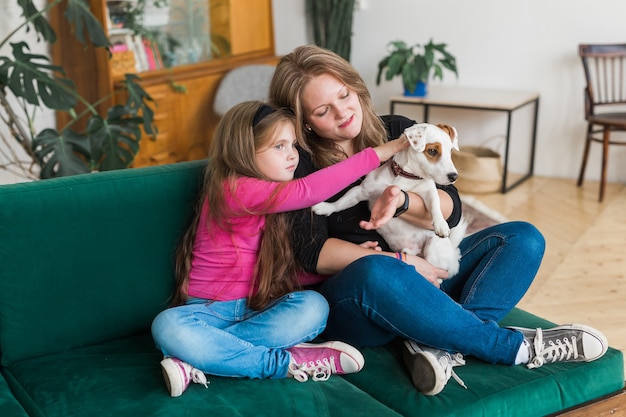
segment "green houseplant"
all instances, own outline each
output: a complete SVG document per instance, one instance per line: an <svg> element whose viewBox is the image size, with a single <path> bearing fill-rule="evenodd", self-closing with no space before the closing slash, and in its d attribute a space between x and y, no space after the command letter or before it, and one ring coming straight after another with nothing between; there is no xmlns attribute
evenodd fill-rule
<svg viewBox="0 0 626 417"><path fill-rule="evenodd" d="M355 0L306 0L306 6L307 16L311 24L313 37L315 45L328 49L335 52L346 60L350 62L353 19L353 15L355 7Z"/></svg>
<svg viewBox="0 0 626 417"><path fill-rule="evenodd" d="M2 156L10 161L1 167L28 179L37 179L31 168L34 164L39 167L38 177L42 179L90 172L125 168L130 165L138 151L141 137L141 125L148 136L157 133L153 122L153 112L147 103L152 100L136 82L139 77L127 73L124 83L125 90L118 92L127 96L126 104L119 104L98 112L97 107L109 97L103 97L95 103L88 103L76 90L72 81L65 77L64 68L50 64L48 57L31 53L27 42L20 40L10 44L12 53L0 56L0 115L9 132L9 138L2 134L2 142L10 150L0 148ZM65 16L74 29L75 37L85 45L87 40L96 47L109 48L109 41L97 19L92 15L88 0L50 0L41 10L37 9L32 0L15 0L23 12L23 21L17 23L16 28L0 41L1 48L24 28L35 31L38 42L54 43L57 39L54 31L45 17L49 9L65 4ZM42 108L68 112L73 118L67 125L35 132L34 121ZM10 146L17 144L23 148L30 161L18 160L16 150ZM87 119L84 129L74 129L76 121ZM80 103L84 109L78 114L75 107Z"/></svg>
<svg viewBox="0 0 626 417"><path fill-rule="evenodd" d="M428 43L423 45L417 44L410 46L402 41L393 41L388 44L389 54L378 63L378 71L375 83L379 86L384 72L386 81L392 80L396 76L401 76L406 95L425 95L427 85L431 77L443 79L444 68L458 75L455 57L446 50L447 45L443 43L435 44L431 38Z"/></svg>

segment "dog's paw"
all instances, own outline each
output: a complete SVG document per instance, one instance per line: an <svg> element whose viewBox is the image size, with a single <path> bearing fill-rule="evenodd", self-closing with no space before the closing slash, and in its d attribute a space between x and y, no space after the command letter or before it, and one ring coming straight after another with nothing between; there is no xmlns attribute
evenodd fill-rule
<svg viewBox="0 0 626 417"><path fill-rule="evenodd" d="M335 212L333 203L322 202L312 206L312 210L315 214L319 215L328 216L333 213Z"/></svg>
<svg viewBox="0 0 626 417"><path fill-rule="evenodd" d="M437 236L441 238L448 238L450 235L450 229L448 224L444 220L444 222L434 224L434 231Z"/></svg>

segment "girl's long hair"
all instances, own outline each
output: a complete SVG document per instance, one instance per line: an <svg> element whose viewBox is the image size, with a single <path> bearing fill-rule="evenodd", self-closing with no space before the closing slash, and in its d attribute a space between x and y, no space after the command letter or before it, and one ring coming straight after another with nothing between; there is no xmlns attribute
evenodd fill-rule
<svg viewBox="0 0 626 417"><path fill-rule="evenodd" d="M232 233L230 214L225 202L225 184L229 184L231 195L236 195L236 178L241 177L249 177L267 179L259 170L255 163L255 152L271 140L281 123L295 123L293 112L278 107L253 126L253 120L259 109L264 103L257 101L250 101L236 105L226 113L217 126L210 150L202 187L192 223L184 235L176 253L176 289L171 305L182 305L188 300L187 290L193 255L193 250L203 205L208 203L208 216L215 226ZM254 274L256 292L250 295L248 302L250 307L259 310L265 307L272 301L299 288L297 281L297 269L289 239L291 229L288 216L284 213L264 214L276 203L281 187L277 187L277 192L268 200L266 205L257 211L247 210L248 215L265 215L266 219ZM233 262L236 263L237 254L233 253Z"/></svg>
<svg viewBox="0 0 626 417"><path fill-rule="evenodd" d="M376 113L370 94L364 81L352 65L335 53L321 47L310 45L305 45L295 49L280 59L271 82L269 91L270 101L279 107L287 107L292 109L296 116L296 133L304 138L305 148L311 153L315 165L319 168L323 168L345 159L346 155L334 141L322 138L313 132L305 129L306 116L303 112L301 96L305 86L314 77L325 74L332 75L357 94L363 111L363 123L361 131L354 140L353 147L355 153L369 147L375 147L385 142L387 137L386 131L383 123Z"/></svg>

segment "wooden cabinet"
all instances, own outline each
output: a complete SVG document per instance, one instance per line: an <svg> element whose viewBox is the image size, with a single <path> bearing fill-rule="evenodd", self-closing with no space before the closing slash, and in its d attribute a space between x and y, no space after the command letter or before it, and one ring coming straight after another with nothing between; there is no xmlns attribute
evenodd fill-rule
<svg viewBox="0 0 626 417"><path fill-rule="evenodd" d="M153 138L142 134L140 149L132 165L136 167L199 159L206 157L209 144L219 118L213 111L213 101L217 87L222 78L229 70L242 65L277 62L274 47L271 0L168 0L172 7L201 2L209 10L211 35L227 42L229 51L224 55L197 62L183 63L166 68L137 72L142 86L154 100L155 122L160 132ZM53 45L52 58L54 63L63 67L68 77L74 81L80 94L92 103L107 97L100 108L102 112L112 104L124 102L124 97L120 87L123 76L111 60L107 51L100 48L86 47L78 42L63 15L65 7L54 7L50 13L50 21L60 40ZM107 29L108 0L90 0L91 11ZM57 114L58 127L63 127L69 120L69 115L62 113Z"/></svg>

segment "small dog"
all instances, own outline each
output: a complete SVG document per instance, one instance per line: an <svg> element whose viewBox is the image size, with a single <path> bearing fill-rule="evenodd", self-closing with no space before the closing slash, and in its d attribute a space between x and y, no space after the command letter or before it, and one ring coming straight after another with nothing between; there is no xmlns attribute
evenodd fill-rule
<svg viewBox="0 0 626 417"><path fill-rule="evenodd" d="M328 215L355 205L361 201L369 201L370 207L388 186L395 185L405 191L411 191L421 196L427 209L432 214L434 231L417 227L398 217L392 219L378 230L381 235L394 251L404 252L411 255L421 255L431 264L448 271L450 278L459 271L460 251L458 247L466 232L467 223L464 219L451 230L442 214L440 207L440 200L435 184L446 185L454 183L458 177L458 173L452 161L451 155L452 149L458 150L458 140L456 128L446 125L435 125L424 123L408 127L403 133L409 142L410 147L398 153L389 161L367 175L359 186L354 187L334 203L324 202L314 205L311 209L318 215Z"/></svg>

